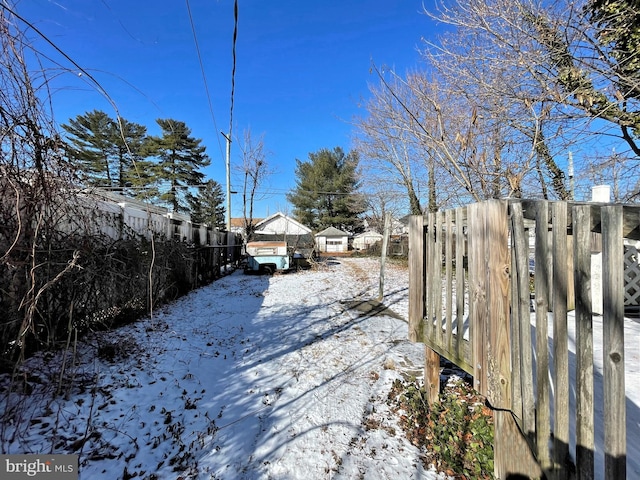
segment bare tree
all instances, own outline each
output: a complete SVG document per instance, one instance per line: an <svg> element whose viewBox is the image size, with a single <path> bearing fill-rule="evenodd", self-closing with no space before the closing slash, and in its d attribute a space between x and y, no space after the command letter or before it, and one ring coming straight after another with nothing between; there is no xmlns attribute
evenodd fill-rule
<svg viewBox="0 0 640 480"><path fill-rule="evenodd" d="M251 130L248 129L243 132L243 141L239 147L242 153L242 163L240 167L243 178L243 189L242 193L243 205L243 213L245 238L249 238L253 233L254 224L253 219L253 213L255 201L259 198L258 190L271 173L266 158L268 154L264 146L264 134L260 136L256 140L252 137Z"/></svg>
<svg viewBox="0 0 640 480"><path fill-rule="evenodd" d="M587 145L581 166L583 171L588 171L591 164L608 155L600 150L617 144L622 158L637 157L639 152L637 141L640 113L636 96L637 72L628 67L639 52L620 47L620 43L606 36L608 20L598 25L593 2L589 0L565 0L561 2L494 0L466 0L438 5L429 15L453 28L436 43L432 43L425 48L425 58L446 78L448 83L476 100L483 114L499 119L490 110L501 102L502 118L523 140L530 143L534 162L530 164L545 196L569 197L564 173L555 162L559 155L566 156L568 150Z"/></svg>
<svg viewBox="0 0 640 480"><path fill-rule="evenodd" d="M390 183L405 191L410 213L414 215L422 214L422 208L418 193L421 181L415 175L421 173L421 157L416 139L411 130L406 127L412 122L407 113L399 104L398 98L408 93L401 82L395 82L391 86L382 82L379 86L370 86L371 98L363 105L369 115L356 120L357 131L354 144L361 155L362 177L368 184L380 184L375 179L383 179L385 190L389 191ZM390 203L385 200L381 205L381 210L385 210L385 204ZM381 221L384 217L384 212L380 211ZM380 195L375 196L381 200Z"/></svg>
<svg viewBox="0 0 640 480"><path fill-rule="evenodd" d="M24 32L16 28L16 20L0 9L0 223L0 280L6 293L0 301L3 323L0 333L0 347L5 358L7 345L13 345L12 355L17 352L23 359L30 340L36 337L45 342L54 339L56 326L40 310L43 304L52 300L49 296L52 287L77 264L77 252L71 252L66 261L53 263L43 262L43 253L52 246L62 232L55 227L69 212L66 201L72 176L63 159L63 145L42 104L40 94L34 85L47 86L46 71L31 72L26 61Z"/></svg>

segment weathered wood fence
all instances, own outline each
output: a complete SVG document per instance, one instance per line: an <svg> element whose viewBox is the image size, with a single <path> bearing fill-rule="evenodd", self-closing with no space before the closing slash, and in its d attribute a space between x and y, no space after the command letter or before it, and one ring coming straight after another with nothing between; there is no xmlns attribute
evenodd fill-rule
<svg viewBox="0 0 640 480"><path fill-rule="evenodd" d="M495 472L498 479L520 474L528 477L569 478L572 469L567 459L574 458L577 479L604 478L614 480L626 478L626 438L624 330L624 239L640 237L640 206L515 200L492 200L452 210L411 217L409 255L410 280L409 339L426 344L425 385L432 400L438 399L440 356L445 357L473 376L475 389L485 396L494 410L495 438ZM601 273L603 342L602 351L604 406L604 472L594 472L594 345L592 288L596 273ZM593 253L602 245L600 272L592 272ZM570 357L569 330L575 329L575 354ZM570 446L570 423L575 426L575 452ZM570 410L570 390L575 396L575 408ZM570 368L576 381L570 385ZM575 325L569 325L568 317L575 318Z"/></svg>

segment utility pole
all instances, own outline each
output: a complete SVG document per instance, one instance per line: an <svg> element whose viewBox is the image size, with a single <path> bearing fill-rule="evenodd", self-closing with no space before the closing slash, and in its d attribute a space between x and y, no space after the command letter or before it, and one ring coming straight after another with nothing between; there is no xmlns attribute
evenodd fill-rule
<svg viewBox="0 0 640 480"><path fill-rule="evenodd" d="M568 174L570 182L570 186L571 198L572 201L575 200L574 174L573 156L571 151L569 151L568 154Z"/></svg>
<svg viewBox="0 0 640 480"><path fill-rule="evenodd" d="M226 224L227 232L231 232L231 194L230 171L230 161L231 139L231 134L227 135L223 132L220 132L226 140L226 198L227 202L226 209Z"/></svg>

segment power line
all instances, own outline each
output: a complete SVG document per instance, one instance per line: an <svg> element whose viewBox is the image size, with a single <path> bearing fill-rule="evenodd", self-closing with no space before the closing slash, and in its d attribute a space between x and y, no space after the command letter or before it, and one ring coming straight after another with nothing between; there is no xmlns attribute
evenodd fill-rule
<svg viewBox="0 0 640 480"><path fill-rule="evenodd" d="M120 117L116 103L98 81L86 70L77 63L42 32L34 25L23 17L18 14L3 2L1 2L0 7L2 8L21 21L31 29L50 45L74 66L78 69L78 71L93 82L97 90L104 96L114 109L118 117Z"/></svg>
<svg viewBox="0 0 640 480"><path fill-rule="evenodd" d="M231 85L230 112L229 137L231 138L234 101L235 87L236 58L236 50L238 27L238 0L235 0L234 5L234 26L232 48L232 64Z"/></svg>
<svg viewBox="0 0 640 480"><path fill-rule="evenodd" d="M209 91L208 84L204 67L198 41L194 23L189 0L186 0L186 4L192 32L194 40L197 55L199 62L209 108L210 112L216 132L218 131L217 123L215 118L211 96ZM217 140L221 156L223 157L222 145L218 136L216 135Z"/></svg>
<svg viewBox="0 0 640 480"><path fill-rule="evenodd" d="M226 141L226 196L227 200L226 213L227 230L231 230L231 167L230 163L233 120L234 97L235 91L236 52L238 25L238 0L235 0L234 5L234 27L232 45L232 61L231 84L230 107L229 126L229 130L227 135L221 132L225 137Z"/></svg>

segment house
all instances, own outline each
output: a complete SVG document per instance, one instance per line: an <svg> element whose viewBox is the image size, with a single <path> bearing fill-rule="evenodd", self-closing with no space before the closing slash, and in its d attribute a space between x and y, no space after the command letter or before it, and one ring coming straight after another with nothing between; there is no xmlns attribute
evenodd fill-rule
<svg viewBox="0 0 640 480"><path fill-rule="evenodd" d="M280 212L278 212L254 224L255 228L251 238L247 239L247 252L250 258L249 263L253 270L258 269L267 262L272 270L286 270L291 267L304 266L315 254L315 244L311 229L292 218ZM263 262L261 257L275 256L285 261L281 263L274 262L267 257ZM275 248L278 252L272 253L269 252ZM284 253L280 252L284 247ZM251 262L251 256L255 261Z"/></svg>
<svg viewBox="0 0 640 480"><path fill-rule="evenodd" d="M408 234L408 226L410 215L406 215L398 219L394 217L391 218L390 231L390 235L404 235ZM384 218L367 217L363 219L363 224L365 231L371 231L382 232L384 225Z"/></svg>
<svg viewBox="0 0 640 480"><path fill-rule="evenodd" d="M315 235L316 245L319 252L336 253L348 252L348 247L350 234L342 231L334 227L329 227Z"/></svg>
<svg viewBox="0 0 640 480"><path fill-rule="evenodd" d="M231 232L245 236L245 218L241 217L231 218ZM258 218L252 218L252 225L256 226L255 225L264 219Z"/></svg>
<svg viewBox="0 0 640 480"><path fill-rule="evenodd" d="M382 242L383 238L382 234L372 231L368 231L356 235L353 239L352 245L355 250L367 250L373 245L378 242Z"/></svg>
<svg viewBox="0 0 640 480"><path fill-rule="evenodd" d="M280 212L278 212L256 223L254 232L258 234L294 235L300 235L311 234L312 230L294 219Z"/></svg>

